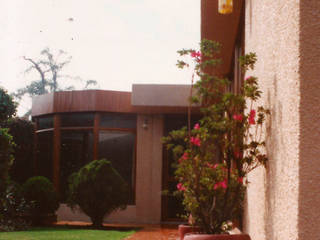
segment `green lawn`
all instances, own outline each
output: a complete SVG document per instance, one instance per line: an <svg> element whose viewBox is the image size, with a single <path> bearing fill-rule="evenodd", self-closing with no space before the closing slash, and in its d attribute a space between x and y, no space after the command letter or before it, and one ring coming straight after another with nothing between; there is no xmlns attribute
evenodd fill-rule
<svg viewBox="0 0 320 240"><path fill-rule="evenodd" d="M125 231L103 230L79 229L74 229L66 227L48 227L44 228L34 228L30 230L26 231L10 232L0 232L0 240L118 240L123 239L128 236L134 233L136 231L132 230Z"/></svg>

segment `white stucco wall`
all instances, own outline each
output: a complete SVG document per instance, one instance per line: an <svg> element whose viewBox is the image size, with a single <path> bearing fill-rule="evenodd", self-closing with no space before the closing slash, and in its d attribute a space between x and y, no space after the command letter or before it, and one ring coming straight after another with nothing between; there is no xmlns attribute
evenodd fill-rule
<svg viewBox="0 0 320 240"><path fill-rule="evenodd" d="M300 15L299 1L295 0L290 1L276 0L247 0L245 12L245 52L257 52L258 62L254 71L247 74L257 76L263 91L262 103L271 110L271 118L267 125L267 152L269 161L267 169L261 168L251 173L249 177L250 184L248 188L244 224L244 231L249 233L253 240L293 240L298 239L299 187L300 135L300 101L301 97L299 68L300 64L300 40L299 21Z"/></svg>

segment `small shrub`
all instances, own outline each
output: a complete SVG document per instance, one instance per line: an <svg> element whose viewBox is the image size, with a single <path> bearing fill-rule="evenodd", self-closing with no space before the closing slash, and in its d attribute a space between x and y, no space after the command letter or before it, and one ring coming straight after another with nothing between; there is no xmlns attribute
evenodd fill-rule
<svg viewBox="0 0 320 240"><path fill-rule="evenodd" d="M39 217L46 215L53 214L58 209L59 205L57 193L55 191L52 183L46 178L42 176L36 176L28 179L22 186L22 194L25 199L28 203L32 205L30 211L31 216L36 222Z"/></svg>
<svg viewBox="0 0 320 240"><path fill-rule="evenodd" d="M20 186L14 182L10 182L7 186L4 196L1 200L0 211L0 231L10 231L25 230L29 227L29 223L24 217L28 212L31 206L27 204L25 200L22 196Z"/></svg>
<svg viewBox="0 0 320 240"><path fill-rule="evenodd" d="M79 171L71 175L69 179L69 192L68 205L73 209L78 205L83 213L89 216L92 222L94 227L100 227L105 216L118 209L124 209L128 201L128 189L127 185L123 179L111 165L109 161L103 159L93 161L80 169Z"/></svg>

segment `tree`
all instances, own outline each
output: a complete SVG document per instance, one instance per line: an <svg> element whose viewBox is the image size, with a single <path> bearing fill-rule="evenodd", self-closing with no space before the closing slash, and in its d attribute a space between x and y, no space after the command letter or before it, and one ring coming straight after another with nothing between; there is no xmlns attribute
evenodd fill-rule
<svg viewBox="0 0 320 240"><path fill-rule="evenodd" d="M59 81L61 79L77 80L84 81L79 77L74 77L67 75L62 75L63 70L71 61L72 57L68 55L65 51L59 50L55 57L49 48L46 48L41 51L40 55L41 55L40 59L36 60L33 58L23 56L23 59L31 65L25 70L25 73L36 72L40 75L40 79L34 80L26 86L18 89L13 95L19 99L20 99L27 94L31 97L57 91L70 90L74 89L74 86L72 85L65 87L62 86ZM88 88L91 85L96 85L98 81L92 80L86 80L85 83L84 89Z"/></svg>
<svg viewBox="0 0 320 240"><path fill-rule="evenodd" d="M21 118L11 118L4 126L9 129L8 132L13 138L14 143L15 141L15 146L13 147L14 151L13 155L15 159L10 169L9 174L11 179L21 184L24 182L34 174L33 163L33 152L34 142L29 140L31 140L34 138L34 126L32 122L28 120Z"/></svg>
<svg viewBox="0 0 320 240"><path fill-rule="evenodd" d="M8 129L3 127L9 119L15 115L16 111L16 104L13 100L11 96L5 90L0 87L0 199L5 189L8 176L8 172L10 167L13 162L13 154L12 156L14 144L12 136L8 133Z"/></svg>

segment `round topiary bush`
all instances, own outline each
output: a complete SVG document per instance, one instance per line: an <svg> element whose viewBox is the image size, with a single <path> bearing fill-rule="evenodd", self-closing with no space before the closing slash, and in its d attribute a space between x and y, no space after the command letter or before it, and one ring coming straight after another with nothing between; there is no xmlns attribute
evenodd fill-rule
<svg viewBox="0 0 320 240"><path fill-rule="evenodd" d="M54 189L53 184L46 178L42 176L36 176L28 179L22 186L22 194L25 200L30 203L31 207L30 213L32 217L36 222L38 218L55 213L59 206L58 196Z"/></svg>
<svg viewBox="0 0 320 240"><path fill-rule="evenodd" d="M79 206L81 211L91 218L94 227L100 227L105 216L118 209L124 209L128 201L128 188L126 183L123 179L112 166L110 162L105 159L93 161L83 167L77 172L71 175L69 179L69 192L68 205L73 209L77 206Z"/></svg>

